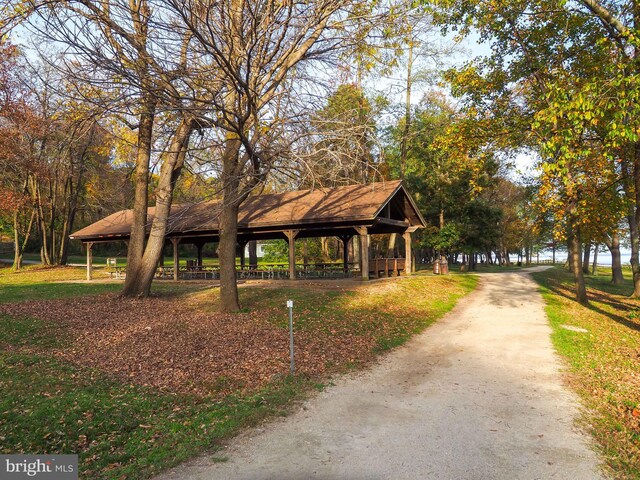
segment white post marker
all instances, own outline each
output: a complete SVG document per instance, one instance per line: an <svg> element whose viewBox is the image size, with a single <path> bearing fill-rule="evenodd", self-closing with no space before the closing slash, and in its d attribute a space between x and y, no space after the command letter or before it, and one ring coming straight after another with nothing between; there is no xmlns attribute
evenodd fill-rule
<svg viewBox="0 0 640 480"><path fill-rule="evenodd" d="M295 372L294 351L294 347L293 324L293 300L287 300L287 307L289 310L289 317L290 339L290 372L293 376Z"/></svg>

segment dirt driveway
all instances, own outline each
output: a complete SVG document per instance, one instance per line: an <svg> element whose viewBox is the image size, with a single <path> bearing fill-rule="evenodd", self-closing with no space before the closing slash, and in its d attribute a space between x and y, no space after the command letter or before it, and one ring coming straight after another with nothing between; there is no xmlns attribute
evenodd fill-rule
<svg viewBox="0 0 640 480"><path fill-rule="evenodd" d="M364 373L343 378L289 417L241 435L214 456L202 456L167 473L157 479L242 479L247 480L332 479L562 479L581 480L601 478L589 438L573 428L579 400L562 385L560 371L562 367L549 341L550 329L544 315L542 301L534 283L525 273L483 274L480 287L442 320Z"/></svg>

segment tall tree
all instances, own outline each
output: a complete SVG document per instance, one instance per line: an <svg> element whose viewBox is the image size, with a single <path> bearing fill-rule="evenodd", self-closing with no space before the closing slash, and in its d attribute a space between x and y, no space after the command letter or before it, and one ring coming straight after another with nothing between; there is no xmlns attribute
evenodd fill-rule
<svg viewBox="0 0 640 480"><path fill-rule="evenodd" d="M0 213L12 227L14 243L14 259L13 266L15 270L22 268L23 254L33 231L37 216L33 184L44 168L42 160L45 143L46 129L36 107L36 102L17 74L20 63L20 53L16 47L3 41L0 45L0 127L0 167L3 173L0 183Z"/></svg>
<svg viewBox="0 0 640 480"><path fill-rule="evenodd" d="M222 209L220 215L220 241L218 250L221 267L221 310L231 312L239 310L235 268L238 211L241 204L255 187L264 181L272 165L282 153L280 140L283 135L282 117L295 96L284 89L287 81L294 74L301 80L309 63L337 51L348 40L342 35L350 10L359 7L362 2L330 0L275 2L271 0L261 0L254 2L235 0L228 2L193 0L182 2L172 0L168 3L178 13L192 35L197 53L209 59L216 72L216 81L207 84L212 106L216 113L215 125L220 132L220 142L217 148L221 157Z"/></svg>
<svg viewBox="0 0 640 480"><path fill-rule="evenodd" d="M67 53L61 70L71 73L78 82L94 85L102 97L93 100L105 103L105 110L114 112L135 131L135 163L133 215L128 251L127 274L122 294L128 296L148 296L155 269L162 252L174 188L185 160L191 135L194 130L207 127L209 123L203 116L202 104L206 103L198 86L202 79L202 62L196 64L189 45L191 37L184 28L175 28L177 18L164 3L149 0L92 2L87 0L72 2L50 2L34 3L34 14L38 21L31 22L31 29L47 39L67 45ZM155 190L155 216L149 228L147 217L150 166L151 158L158 158L161 164L158 186ZM163 122L164 131L155 130L158 121Z"/></svg>
<svg viewBox="0 0 640 480"><path fill-rule="evenodd" d="M311 149L312 156L308 156L306 162L312 166L308 171L306 185L312 187L315 183L329 187L354 183L366 183L376 176L374 161L374 148L376 140L376 117L380 110L373 100L368 99L363 90L355 84L341 84L331 94L321 109L312 116L310 123L313 137L315 142Z"/></svg>
<svg viewBox="0 0 640 480"><path fill-rule="evenodd" d="M400 65L404 66L404 85L400 88L404 89L404 98L402 130L396 132L396 136L401 133L399 137L399 178L404 180L408 154L411 144L410 139L412 116L413 100L412 95L416 86L427 81L430 75L430 69L434 69L448 55L452 54L452 49L441 41L435 40L438 36L431 21L431 17L421 5L417 5L413 2L401 2L392 9L393 24L390 29L395 33L391 37L397 37L398 49L400 53ZM397 236L394 232L389 238L388 256L392 256L396 242Z"/></svg>
<svg viewBox="0 0 640 480"><path fill-rule="evenodd" d="M561 191L564 233L570 245L572 258L579 258L580 230L583 226L584 203L591 200L583 193L590 188L585 183L589 163L598 161L596 150L607 159L605 177L611 178L624 169L628 143L634 141L632 133L635 128L630 118L638 104L637 83L632 81L634 69L629 53L634 47L629 31L620 28L625 21L633 22L632 16L622 12L634 12L632 2L618 2L613 10L607 10L601 2L591 0L569 1L540 0L533 2L490 2L434 1L436 16L444 24L452 28L462 25L462 35L474 29L480 33L482 39L492 41L492 53L457 71L454 76L460 92L470 105L506 127L503 133L514 146L534 148L543 158L542 168L547 178L557 178L556 187ZM576 269L576 296L581 301L586 301L581 269ZM616 158L623 158L622 169L617 166ZM634 230L634 215L630 215L631 230Z"/></svg>

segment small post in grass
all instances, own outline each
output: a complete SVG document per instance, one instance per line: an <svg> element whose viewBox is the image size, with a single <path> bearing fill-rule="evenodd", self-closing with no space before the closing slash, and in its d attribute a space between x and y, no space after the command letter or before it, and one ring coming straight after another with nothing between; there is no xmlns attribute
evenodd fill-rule
<svg viewBox="0 0 640 480"><path fill-rule="evenodd" d="M288 299L287 303L287 307L289 310L289 318L290 340L290 372L293 376L295 372L294 349L293 323L293 301Z"/></svg>

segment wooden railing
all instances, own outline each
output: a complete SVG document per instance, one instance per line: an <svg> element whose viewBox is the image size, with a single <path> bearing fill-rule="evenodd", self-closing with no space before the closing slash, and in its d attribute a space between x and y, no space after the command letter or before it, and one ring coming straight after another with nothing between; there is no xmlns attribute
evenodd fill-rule
<svg viewBox="0 0 640 480"><path fill-rule="evenodd" d="M555 262L551 259L542 259L544 260L533 261L533 259L531 263L534 265L553 265L558 263L560 262Z"/></svg>

